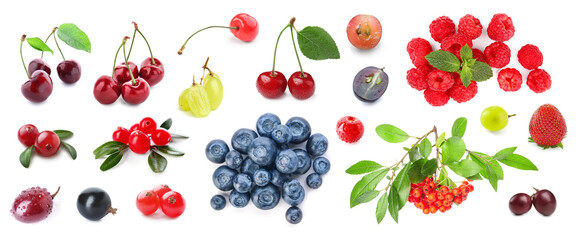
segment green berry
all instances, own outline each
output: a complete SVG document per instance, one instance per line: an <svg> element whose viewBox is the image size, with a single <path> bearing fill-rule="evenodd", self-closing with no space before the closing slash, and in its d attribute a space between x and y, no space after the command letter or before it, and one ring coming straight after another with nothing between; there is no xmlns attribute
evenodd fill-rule
<svg viewBox="0 0 581 240"><path fill-rule="evenodd" d="M484 109L481 114L480 120L483 127L491 131L498 131L504 128L508 123L508 119L509 117L507 113L502 107L496 106L491 106Z"/></svg>

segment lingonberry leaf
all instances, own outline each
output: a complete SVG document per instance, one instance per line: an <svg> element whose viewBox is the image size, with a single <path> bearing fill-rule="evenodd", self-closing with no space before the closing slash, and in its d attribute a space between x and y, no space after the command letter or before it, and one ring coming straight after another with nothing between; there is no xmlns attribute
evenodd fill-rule
<svg viewBox="0 0 581 240"><path fill-rule="evenodd" d="M398 205L400 210L404 206L408 199L411 188L411 183L409 177L408 172L411 167L411 163L407 163L397 175L392 184L392 188L394 187L397 189L398 193L399 204Z"/></svg>
<svg viewBox="0 0 581 240"><path fill-rule="evenodd" d="M364 193L356 199L356 203L361 204L361 203L365 203L369 202L374 199L378 196L380 192L376 190L371 190Z"/></svg>
<svg viewBox="0 0 581 240"><path fill-rule="evenodd" d="M91 43L87 35L80 29L74 24L70 23L61 24L58 28L57 35L60 39L68 45L76 49L88 52L89 54L91 51Z"/></svg>
<svg viewBox="0 0 581 240"><path fill-rule="evenodd" d="M396 223L398 222L398 217L400 208L399 203L399 197L398 190L394 187L392 186L390 189L388 196L388 209L390 213L390 214Z"/></svg>
<svg viewBox="0 0 581 240"><path fill-rule="evenodd" d="M432 149L432 145L428 138L424 138L420 143L418 149L419 147L419 151L422 157L427 158L431 153Z"/></svg>
<svg viewBox="0 0 581 240"><path fill-rule="evenodd" d="M185 153L178 150L167 145L163 146L159 146L155 145L157 146L153 146L153 148L159 151L159 152L173 156L181 156L185 155Z"/></svg>
<svg viewBox="0 0 581 240"><path fill-rule="evenodd" d="M453 136L453 137L448 138L444 144L442 144L442 160L445 165L449 161L457 161L461 159L465 152L466 148L465 144L462 138Z"/></svg>
<svg viewBox="0 0 581 240"><path fill-rule="evenodd" d="M367 160L362 160L353 165L346 170L346 173L353 175L357 175L372 172L381 168L384 167L384 166L376 162Z"/></svg>
<svg viewBox="0 0 581 240"><path fill-rule="evenodd" d="M366 175L359 181L355 185L352 190L350 200L350 207L353 208L359 204L355 200L364 193L368 191L373 190L377 187L377 185L387 174L389 170L387 168L372 172Z"/></svg>
<svg viewBox="0 0 581 240"><path fill-rule="evenodd" d="M388 124L384 124L377 126L376 129L375 128L377 135L384 140L390 143L399 143L405 141L409 139L409 135L407 133L400 129L392 125Z"/></svg>
<svg viewBox="0 0 581 240"><path fill-rule="evenodd" d="M465 117L461 117L457 119L456 119L454 123L453 122L452 131L451 129L452 136L458 137L462 138L466 130L467 124L467 120Z"/></svg>
<svg viewBox="0 0 581 240"><path fill-rule="evenodd" d="M471 68L467 66L464 66L460 72L460 78L464 87L468 87L470 84L473 77L473 74Z"/></svg>
<svg viewBox="0 0 581 240"><path fill-rule="evenodd" d="M380 198L378 201L376 209L376 219L378 224L381 223L385 216L387 212L388 204L388 197L387 190Z"/></svg>
<svg viewBox="0 0 581 240"><path fill-rule="evenodd" d="M413 162L408 172L408 177L409 175L410 182L416 184L422 182L426 177L426 175L422 174L421 173L422 166L427 162L427 159L423 159Z"/></svg>
<svg viewBox="0 0 581 240"><path fill-rule="evenodd" d="M34 148L34 146L31 146L27 148L20 154L20 163L21 163L23 167L28 168L30 164L32 152Z"/></svg>
<svg viewBox="0 0 581 240"><path fill-rule="evenodd" d="M30 46L35 49L39 51L46 52L50 52L53 54L54 54L53 50L44 43L44 41L37 37L33 37L35 38L26 38L27 41Z"/></svg>
<svg viewBox="0 0 581 240"><path fill-rule="evenodd" d="M58 136L60 140L67 139L73 136L73 133L71 131L65 130L54 130L53 132Z"/></svg>
<svg viewBox="0 0 581 240"><path fill-rule="evenodd" d="M459 59L453 54L447 51L441 50L436 50L438 51L433 51L424 57L426 58L426 59L433 67L443 71L450 72L455 72L459 71L461 67L461 63Z"/></svg>
<svg viewBox="0 0 581 240"><path fill-rule="evenodd" d="M315 26L308 26L302 30L297 32L297 38L299 47L303 55L310 59L315 60L336 59L340 59L340 54L337 47L335 42L328 32L327 32L322 28Z"/></svg>
<svg viewBox="0 0 581 240"><path fill-rule="evenodd" d="M161 128L168 130L171 128L172 124L172 119L170 118L168 119L161 124L160 127Z"/></svg>
<svg viewBox="0 0 581 240"><path fill-rule="evenodd" d="M461 59L464 65L470 67L468 66L470 65L466 64L468 60L473 59L473 53L471 48L467 44L463 46L460 51L460 55Z"/></svg>
<svg viewBox="0 0 581 240"><path fill-rule="evenodd" d="M65 142L62 142L61 140L61 145L65 148L73 160L75 160L77 157L77 152L75 148L71 145Z"/></svg>
<svg viewBox="0 0 581 240"><path fill-rule="evenodd" d="M513 154L517 147L512 147L510 148L506 148L496 153L493 157L494 159L498 160L502 160Z"/></svg>
<svg viewBox="0 0 581 240"><path fill-rule="evenodd" d="M127 148L128 147L127 145L120 142L114 141L109 141L96 148L93 152L94 156L95 154L95 159L98 159L112 154L117 151L121 151Z"/></svg>
<svg viewBox="0 0 581 240"><path fill-rule="evenodd" d="M190 137L186 136L177 134L171 133L171 137L172 141L175 139L187 139Z"/></svg>
<svg viewBox="0 0 581 240"><path fill-rule="evenodd" d="M150 155L148 157L148 163L150 167L153 172L159 173L164 171L167 165L167 159L158 153L154 151L151 151Z"/></svg>
<svg viewBox="0 0 581 240"><path fill-rule="evenodd" d="M421 174L427 176L434 174L437 168L438 164L437 159L434 158L429 160L422 166L421 170Z"/></svg>
<svg viewBox="0 0 581 240"><path fill-rule="evenodd" d="M473 66L470 67L471 72L472 76L472 80L479 82L485 81L489 79L493 76L493 73L491 67L486 63L480 61L476 61Z"/></svg>
<svg viewBox="0 0 581 240"><path fill-rule="evenodd" d="M112 168L118 164L122 158L123 156L123 151L117 150L108 156L101 165L100 168L101 171L106 171Z"/></svg>
<svg viewBox="0 0 581 240"><path fill-rule="evenodd" d="M516 154L511 154L503 159L499 159L498 161L508 166L522 170L530 170L537 171L538 169L535 164L534 164L527 158L523 156Z"/></svg>
<svg viewBox="0 0 581 240"><path fill-rule="evenodd" d="M446 164L450 169L460 176L465 177L465 178L473 176L479 173L482 169L482 167L471 159L467 158L461 161L450 161Z"/></svg>

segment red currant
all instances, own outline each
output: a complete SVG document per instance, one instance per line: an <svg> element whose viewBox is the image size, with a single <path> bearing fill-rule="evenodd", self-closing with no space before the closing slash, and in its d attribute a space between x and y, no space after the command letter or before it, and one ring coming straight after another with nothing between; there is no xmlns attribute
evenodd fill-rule
<svg viewBox="0 0 581 240"><path fill-rule="evenodd" d="M57 153L60 147L60 139L57 134L51 131L44 131L40 133L39 133L36 139L34 144L35 150L38 154L44 157L48 157L52 156Z"/></svg>
<svg viewBox="0 0 581 240"><path fill-rule="evenodd" d="M161 201L161 208L165 215L172 218L178 217L184 212L186 205L184 200L181 194L177 192L173 191L168 191L170 192L165 193L162 198Z"/></svg>
<svg viewBox="0 0 581 240"><path fill-rule="evenodd" d="M138 194L136 201L136 205L138 209L142 214L146 215L150 215L156 212L158 209L160 205L160 201L157 195L157 194L150 190L144 190Z"/></svg>
<svg viewBox="0 0 581 240"><path fill-rule="evenodd" d="M142 130L140 129L140 125L141 124L137 123L133 125L132 125L130 129L129 130L130 133L133 133L131 132L138 130Z"/></svg>
<svg viewBox="0 0 581 240"><path fill-rule="evenodd" d="M112 137L113 141L122 142L120 143L128 144L130 132L126 128L120 127L118 127L113 133Z"/></svg>
<svg viewBox="0 0 581 240"><path fill-rule="evenodd" d="M155 144L161 146L167 145L171 140L171 134L167 131L164 129L155 129L151 134L151 139L154 143Z"/></svg>
<svg viewBox="0 0 581 240"><path fill-rule="evenodd" d="M153 188L153 192L156 193L160 201L164 194L170 191L172 191L170 187L168 185L164 184L159 184L161 185L158 185Z"/></svg>
<svg viewBox="0 0 581 240"><path fill-rule="evenodd" d="M21 143L26 146L29 147L33 145L39 133L38 129L34 125L30 124L26 124L21 127L18 132L18 138Z"/></svg>
<svg viewBox="0 0 581 240"><path fill-rule="evenodd" d="M143 154L147 152L150 148L151 146L151 142L148 136L143 132L139 130L132 132L129 137L129 148L135 153L139 154Z"/></svg>
<svg viewBox="0 0 581 240"><path fill-rule="evenodd" d="M150 117L146 117L140 121L139 126L140 130L144 132L146 134L150 134L157 129L157 125L155 121L151 118Z"/></svg>

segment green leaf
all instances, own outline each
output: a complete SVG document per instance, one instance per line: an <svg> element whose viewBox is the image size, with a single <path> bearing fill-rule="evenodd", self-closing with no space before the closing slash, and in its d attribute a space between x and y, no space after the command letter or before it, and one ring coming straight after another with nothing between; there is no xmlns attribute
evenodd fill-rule
<svg viewBox="0 0 581 240"><path fill-rule="evenodd" d="M20 163L21 163L23 167L28 168L29 166L30 165L32 152L34 148L34 146L31 146L27 148L20 154Z"/></svg>
<svg viewBox="0 0 581 240"><path fill-rule="evenodd" d="M420 142L419 146L419 150L422 157L423 156L425 158L429 157L429 156L431 153L432 149L432 145L430 141L426 138L425 138Z"/></svg>
<svg viewBox="0 0 581 240"><path fill-rule="evenodd" d="M58 29L57 36L64 42L68 45L76 49L85 51L89 53L91 52L91 43L87 35L80 29L74 24L70 23L66 23L60 25Z"/></svg>
<svg viewBox="0 0 581 240"><path fill-rule="evenodd" d="M506 148L500 151L493 156L494 159L498 160L502 160L513 154L517 147L512 147L510 148Z"/></svg>
<svg viewBox="0 0 581 240"><path fill-rule="evenodd" d="M466 179L471 180L481 180L483 179L481 175L479 174L474 175L469 177L466 177Z"/></svg>
<svg viewBox="0 0 581 240"><path fill-rule="evenodd" d="M167 145L161 146L157 146L157 145L153 147L159 151L159 152L173 156L181 156L185 155L185 153L178 150Z"/></svg>
<svg viewBox="0 0 581 240"><path fill-rule="evenodd" d="M310 59L315 60L336 59L340 59L340 54L333 38L322 28L314 26L308 26L302 30L297 32L297 38L299 47L304 56Z"/></svg>
<svg viewBox="0 0 581 240"><path fill-rule="evenodd" d="M504 175L502 167L496 160L492 159L488 162L489 167L490 165L492 169L493 169L498 180L502 180L504 179Z"/></svg>
<svg viewBox="0 0 581 240"><path fill-rule="evenodd" d="M444 132L440 135L439 135L436 141L436 146L439 148L441 148L442 144L445 140L446 139L445 136L445 132Z"/></svg>
<svg viewBox="0 0 581 240"><path fill-rule="evenodd" d="M449 161L456 161L460 160L463 156L466 149L465 143L462 139L462 138L453 136L447 139L442 146L442 160L445 165Z"/></svg>
<svg viewBox="0 0 581 240"><path fill-rule="evenodd" d="M71 131L65 130L54 130L53 132L58 136L60 140L67 139L73 136L73 133Z"/></svg>
<svg viewBox="0 0 581 240"><path fill-rule="evenodd" d="M465 62L470 59L473 59L473 53L471 48L467 44L463 46L460 51L460 55L463 62Z"/></svg>
<svg viewBox="0 0 581 240"><path fill-rule="evenodd" d="M487 177L487 178L489 181L494 190L497 191L498 178L497 178L496 174L490 165L486 165L485 170Z"/></svg>
<svg viewBox="0 0 581 240"><path fill-rule="evenodd" d="M167 166L167 159L158 153L152 150L148 158L148 163L152 171L158 173L163 172Z"/></svg>
<svg viewBox="0 0 581 240"><path fill-rule="evenodd" d="M438 163L436 158L428 160L424 165L423 165L421 170L421 174L426 176L434 174L437 168Z"/></svg>
<svg viewBox="0 0 581 240"><path fill-rule="evenodd" d="M427 159L423 159L413 162L408 172L408 177L409 175L410 182L416 184L421 182L425 179L426 175L423 175L421 172L422 167L427 161Z"/></svg>
<svg viewBox="0 0 581 240"><path fill-rule="evenodd" d="M360 204L362 203L366 203L374 199L378 196L380 192L376 190L371 190L369 191L364 193L356 199L356 203Z"/></svg>
<svg viewBox="0 0 581 240"><path fill-rule="evenodd" d="M404 206L408 199L411 187L411 183L409 177L408 172L411 167L411 163L407 163L397 175L393 182L391 188L395 187L398 191L400 203L399 202L400 210Z"/></svg>
<svg viewBox="0 0 581 240"><path fill-rule="evenodd" d="M161 124L160 127L161 128L168 130L171 128L172 124L172 120L173 119L169 118Z"/></svg>
<svg viewBox="0 0 581 240"><path fill-rule="evenodd" d="M387 174L389 170L387 168L372 172L366 175L359 181L355 184L352 190L350 198L350 207L352 208L358 205L356 201L362 194L368 191L373 190L377 187L377 185Z"/></svg>
<svg viewBox="0 0 581 240"><path fill-rule="evenodd" d="M34 49L44 52L50 52L53 54L54 54L53 50L44 43L44 41L37 37L33 37L35 38L26 38L27 41L30 46Z"/></svg>
<svg viewBox="0 0 581 240"><path fill-rule="evenodd" d="M469 158L467 158L461 161L452 161L447 164L448 167L453 171L460 176L467 178L471 176L473 176L479 173L482 169L482 167L478 164Z"/></svg>
<svg viewBox="0 0 581 240"><path fill-rule="evenodd" d="M390 213L390 214L396 223L398 222L398 216L400 208L399 203L399 196L398 191L395 187L391 186L390 191L388 197L388 209Z"/></svg>
<svg viewBox="0 0 581 240"><path fill-rule="evenodd" d="M516 154L512 154L507 157L501 160L499 159L498 161L508 166L522 170L532 170L537 171L538 169L529 159L523 156Z"/></svg>
<svg viewBox="0 0 581 240"><path fill-rule="evenodd" d="M383 220L387 212L388 202L387 192L385 192L378 201L376 209L376 218L378 225Z"/></svg>
<svg viewBox="0 0 581 240"><path fill-rule="evenodd" d="M112 168L118 164L122 158L123 156L123 151L118 151L120 150L113 152L112 154L107 157L101 165L100 168L101 171L106 171Z"/></svg>
<svg viewBox="0 0 581 240"><path fill-rule="evenodd" d="M452 127L451 134L452 132L452 136L458 137L462 138L466 130L467 124L467 120L465 117L461 117L457 119L456 119Z"/></svg>
<svg viewBox="0 0 581 240"><path fill-rule="evenodd" d="M127 145L120 142L114 141L109 141L96 148L93 152L94 156L95 154L95 159L98 159L111 154L117 151L121 151L127 148L128 147Z"/></svg>
<svg viewBox="0 0 581 240"><path fill-rule="evenodd" d="M190 137L186 136L177 134L171 133L171 137L172 141L175 139L187 139Z"/></svg>
<svg viewBox="0 0 581 240"><path fill-rule="evenodd" d="M447 171L446 168L442 168L440 172L440 176L439 174L438 179L439 180L441 185L447 186L452 189L453 188L457 187L457 185L450 179Z"/></svg>
<svg viewBox="0 0 581 240"><path fill-rule="evenodd" d="M372 172L379 169L383 167L382 165L376 162L367 160L362 160L353 165L346 170L346 173L353 175L355 175L367 173Z"/></svg>
<svg viewBox="0 0 581 240"><path fill-rule="evenodd" d="M71 145L65 142L61 142L61 145L65 147L65 148L68 152L72 159L75 160L77 157L77 152L75 148Z"/></svg>
<svg viewBox="0 0 581 240"><path fill-rule="evenodd" d="M409 139L409 135L407 133L400 129L392 125L388 124L384 124L377 126L376 129L375 128L377 135L384 140L390 143L398 143L403 142Z"/></svg>
<svg viewBox="0 0 581 240"><path fill-rule="evenodd" d="M440 70L448 72L456 72L461 69L460 68L461 64L458 58L453 54L447 51L439 50L437 51L433 51L427 55L425 57L428 62L434 67Z"/></svg>
<svg viewBox="0 0 581 240"><path fill-rule="evenodd" d="M416 146L409 150L408 151L408 156L410 161L413 162L418 160L423 159L423 158L418 147Z"/></svg>
<svg viewBox="0 0 581 240"><path fill-rule="evenodd" d="M476 61L472 67L470 68L472 75L472 80L479 82L485 81L489 79L493 76L493 73L491 67L487 64L483 62L480 61Z"/></svg>
<svg viewBox="0 0 581 240"><path fill-rule="evenodd" d="M472 80L473 76L473 74L471 68L466 66L465 68L464 66L460 72L460 77L463 84L463 86L467 88L470 84Z"/></svg>
<svg viewBox="0 0 581 240"><path fill-rule="evenodd" d="M466 60L462 60L464 61L463 64L464 66L471 67L474 65L477 60L478 59L468 59Z"/></svg>

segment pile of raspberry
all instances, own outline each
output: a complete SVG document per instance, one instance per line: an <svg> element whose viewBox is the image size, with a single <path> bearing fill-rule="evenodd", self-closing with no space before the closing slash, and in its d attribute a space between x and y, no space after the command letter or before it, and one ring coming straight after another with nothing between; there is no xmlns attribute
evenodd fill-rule
<svg viewBox="0 0 581 240"><path fill-rule="evenodd" d="M465 180L459 187L455 187L450 191L448 186L443 186L438 183L438 180L434 181L433 177L428 177L420 183L416 184L411 184L411 188L408 200L410 203L414 203L414 206L421 210L425 214L433 214L439 211L443 213L451 209L453 203L459 205L467 199L468 194L474 190L474 186Z"/></svg>
<svg viewBox="0 0 581 240"><path fill-rule="evenodd" d="M489 38L496 41L486 47L484 51L473 47L473 40L482 36L483 26L479 19L469 14L462 17L459 22L457 32L455 23L448 16L441 16L431 22L429 29L432 38L440 44L440 50L448 51L460 58L460 49L467 44L472 50L474 59L486 63L493 68L504 68L510 61L511 50L504 42L510 39L514 36L515 29L511 18L505 14L501 13L493 16L486 30ZM413 88L419 91L423 91L426 101L433 106L442 106L448 103L450 98L459 103L466 102L474 98L478 91L477 83L472 80L467 88L461 83L459 73L449 73L433 68L424 57L436 49L433 49L429 41L422 38L414 38L407 44L407 51L411 60L415 67L407 71L407 82ZM527 84L532 91L539 93L548 90L551 85L550 75L538 67L542 65L543 55L535 45L527 44L521 48L518 54L519 61L524 68L532 70L527 77ZM498 75L499 86L506 91L517 91L522 83L522 77L516 68L505 68L500 71Z"/></svg>

